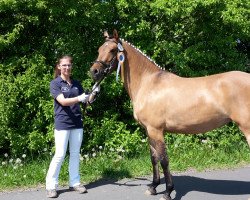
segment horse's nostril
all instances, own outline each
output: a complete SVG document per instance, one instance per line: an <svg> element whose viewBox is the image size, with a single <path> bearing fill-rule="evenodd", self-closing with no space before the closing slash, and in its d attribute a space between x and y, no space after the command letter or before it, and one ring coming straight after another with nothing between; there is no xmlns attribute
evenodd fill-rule
<svg viewBox="0 0 250 200"><path fill-rule="evenodd" d="M93 75L94 73L95 75L99 73L99 70L98 69L94 69L93 71Z"/></svg>

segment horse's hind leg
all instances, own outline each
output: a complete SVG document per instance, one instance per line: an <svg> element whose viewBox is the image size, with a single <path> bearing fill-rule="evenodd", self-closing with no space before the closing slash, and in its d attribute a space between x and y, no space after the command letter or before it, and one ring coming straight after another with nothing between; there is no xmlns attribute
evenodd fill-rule
<svg viewBox="0 0 250 200"><path fill-rule="evenodd" d="M166 200L171 200L171 199L170 195L174 188L171 175L169 169L169 163L166 152L166 147L163 134L163 131L162 131L155 129L147 129L148 134L149 138L150 147L151 155L151 159L153 167L153 182L150 186L147 192L148 193L152 194L156 194L156 188L160 183L160 178L158 164L159 160L163 170L163 171L166 184L166 191L164 194L163 199Z"/></svg>
<svg viewBox="0 0 250 200"><path fill-rule="evenodd" d="M243 132L247 140L248 145L250 148L250 128L248 127L247 129L247 126L245 127L241 125L239 125L240 130ZM250 198L247 199L250 200Z"/></svg>
<svg viewBox="0 0 250 200"><path fill-rule="evenodd" d="M240 130L244 133L245 136L249 146L250 148L250 127L246 126L239 125Z"/></svg>

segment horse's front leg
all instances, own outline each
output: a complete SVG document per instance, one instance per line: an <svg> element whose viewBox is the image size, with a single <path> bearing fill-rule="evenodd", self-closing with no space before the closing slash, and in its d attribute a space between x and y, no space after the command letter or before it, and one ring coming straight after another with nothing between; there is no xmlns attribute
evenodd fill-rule
<svg viewBox="0 0 250 200"><path fill-rule="evenodd" d="M160 178L158 164L159 160L163 170L166 186L166 190L163 197L161 199L167 200L171 200L170 193L174 190L174 186L171 175L169 169L169 161L166 152L166 148L164 139L163 132L155 129L150 129L152 130L147 129L149 138L150 147L151 155L151 159L153 167L153 181L148 190L147 191L148 194L156 194L156 188L160 183Z"/></svg>
<svg viewBox="0 0 250 200"><path fill-rule="evenodd" d="M154 145L151 145L152 142L150 142L150 151L151 160L153 171L153 180L146 192L147 195L156 195L157 191L156 193L156 188L160 183L160 177L158 163L158 158L157 153L154 147Z"/></svg>

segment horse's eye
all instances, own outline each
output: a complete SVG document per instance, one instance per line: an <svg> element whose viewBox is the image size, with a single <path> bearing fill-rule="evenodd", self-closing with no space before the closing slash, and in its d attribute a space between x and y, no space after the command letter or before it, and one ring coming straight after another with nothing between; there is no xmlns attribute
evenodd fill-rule
<svg viewBox="0 0 250 200"><path fill-rule="evenodd" d="M111 49L111 53L115 53L117 50L118 49Z"/></svg>

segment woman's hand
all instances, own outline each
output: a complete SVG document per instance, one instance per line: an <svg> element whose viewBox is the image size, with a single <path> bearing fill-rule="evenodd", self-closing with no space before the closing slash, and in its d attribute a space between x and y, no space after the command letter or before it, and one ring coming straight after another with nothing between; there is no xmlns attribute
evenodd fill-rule
<svg viewBox="0 0 250 200"><path fill-rule="evenodd" d="M89 101L89 97L90 95L84 93L82 94L77 97L79 102L86 103Z"/></svg>

